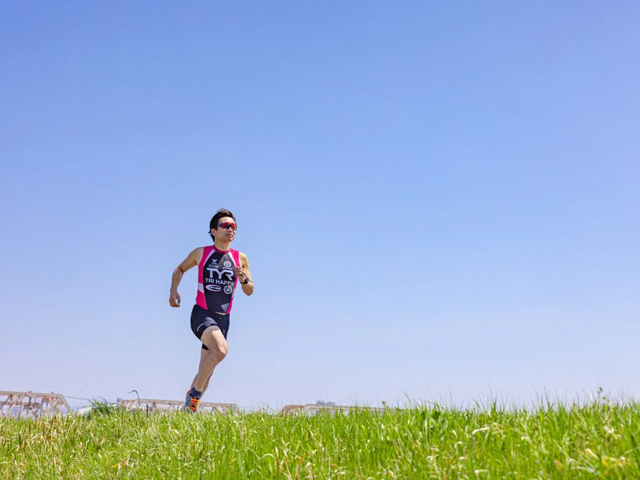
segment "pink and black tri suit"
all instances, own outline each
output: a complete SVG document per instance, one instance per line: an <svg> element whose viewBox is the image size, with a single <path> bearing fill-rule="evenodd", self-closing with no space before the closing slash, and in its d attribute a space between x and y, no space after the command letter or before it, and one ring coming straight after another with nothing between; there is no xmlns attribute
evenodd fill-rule
<svg viewBox="0 0 640 480"><path fill-rule="evenodd" d="M204 330L213 325L217 325L226 339L229 327L230 313L232 306L238 279L236 275L236 269L240 264L239 251L231 249L223 252L212 245L204 247L202 259L198 266L198 289L196 297L196 303L193 308L191 318L191 327L194 334L200 339ZM208 349L203 343L202 348Z"/></svg>

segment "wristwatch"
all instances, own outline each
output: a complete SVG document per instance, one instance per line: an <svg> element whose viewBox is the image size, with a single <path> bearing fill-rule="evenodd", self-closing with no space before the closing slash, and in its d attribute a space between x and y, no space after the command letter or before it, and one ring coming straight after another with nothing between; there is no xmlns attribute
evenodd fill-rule
<svg viewBox="0 0 640 480"><path fill-rule="evenodd" d="M246 276L245 279L247 281L243 282L240 282L244 285L248 284L249 282L250 281L248 276Z"/></svg>

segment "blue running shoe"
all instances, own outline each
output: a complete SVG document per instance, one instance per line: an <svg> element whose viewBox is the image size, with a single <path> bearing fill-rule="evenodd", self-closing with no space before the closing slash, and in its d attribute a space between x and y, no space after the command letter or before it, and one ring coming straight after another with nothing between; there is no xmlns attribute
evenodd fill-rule
<svg viewBox="0 0 640 480"><path fill-rule="evenodd" d="M200 403L200 399L203 393L199 391L192 387L186 394L185 405L186 409L194 413L196 413Z"/></svg>

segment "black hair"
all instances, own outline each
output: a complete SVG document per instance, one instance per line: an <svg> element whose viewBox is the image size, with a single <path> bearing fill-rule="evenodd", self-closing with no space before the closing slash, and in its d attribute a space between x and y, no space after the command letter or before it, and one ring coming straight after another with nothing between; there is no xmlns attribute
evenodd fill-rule
<svg viewBox="0 0 640 480"><path fill-rule="evenodd" d="M219 209L211 219L210 223L210 227L209 234L215 242L215 237L211 233L210 229L217 229L219 224L219 220L224 217L231 217L235 221L236 221L235 217L231 211L223 208L224 209Z"/></svg>

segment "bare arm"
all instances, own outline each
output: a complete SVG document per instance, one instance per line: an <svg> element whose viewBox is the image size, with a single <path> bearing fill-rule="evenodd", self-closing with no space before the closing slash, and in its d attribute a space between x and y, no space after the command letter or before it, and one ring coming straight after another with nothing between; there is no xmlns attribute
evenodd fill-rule
<svg viewBox="0 0 640 480"><path fill-rule="evenodd" d="M173 272L171 285L169 302L171 307L179 307L181 299L177 289L182 279L184 273L190 269L198 265L202 258L203 252L203 247L198 247L191 252L186 258Z"/></svg>
<svg viewBox="0 0 640 480"><path fill-rule="evenodd" d="M251 295L254 291L254 285L251 276L249 264L247 256L244 253L240 252L240 261L241 265L236 272L241 283L242 288L243 292L247 295ZM247 277L250 280L245 284L241 282L246 281Z"/></svg>

